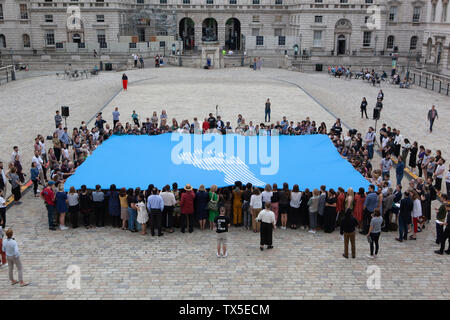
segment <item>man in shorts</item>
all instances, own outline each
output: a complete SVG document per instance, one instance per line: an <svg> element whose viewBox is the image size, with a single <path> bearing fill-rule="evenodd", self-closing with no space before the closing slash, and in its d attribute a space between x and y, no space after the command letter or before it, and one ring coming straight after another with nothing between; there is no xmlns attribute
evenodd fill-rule
<svg viewBox="0 0 450 320"><path fill-rule="evenodd" d="M225 216L225 207L221 207L220 210L220 215L218 216L214 219L214 223L216 227L217 239L217 252L216 254L218 258L223 257L227 257L227 237L228 229L230 226L231 221L230 221L229 217ZM221 245L223 249L223 251L222 249L223 254L221 254Z"/></svg>

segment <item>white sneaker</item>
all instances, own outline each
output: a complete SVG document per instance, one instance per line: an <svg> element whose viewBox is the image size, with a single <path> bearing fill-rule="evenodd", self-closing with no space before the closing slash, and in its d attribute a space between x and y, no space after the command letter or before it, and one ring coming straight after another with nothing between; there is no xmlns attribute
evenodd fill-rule
<svg viewBox="0 0 450 320"><path fill-rule="evenodd" d="M4 268L8 266L8 263L4 264L0 264L0 268Z"/></svg>
<svg viewBox="0 0 450 320"><path fill-rule="evenodd" d="M227 251L224 255L221 256L224 258L226 258L228 255Z"/></svg>
<svg viewBox="0 0 450 320"><path fill-rule="evenodd" d="M286 227L281 227L282 230L286 230Z"/></svg>
<svg viewBox="0 0 450 320"><path fill-rule="evenodd" d="M316 234L315 233L317 232L315 231L311 229L312 230L307 231L310 233Z"/></svg>
<svg viewBox="0 0 450 320"><path fill-rule="evenodd" d="M344 241L344 236L341 235L340 237L341 241Z"/></svg>
<svg viewBox="0 0 450 320"><path fill-rule="evenodd" d="M221 254L217 253L216 254L216 255L219 259L221 256Z"/></svg>
<svg viewBox="0 0 450 320"><path fill-rule="evenodd" d="M68 227L64 226L60 226L60 230L63 230L61 231L69 229Z"/></svg>
<svg viewBox="0 0 450 320"><path fill-rule="evenodd" d="M367 255L368 258L373 259L375 258L373 256L369 254L370 255Z"/></svg>

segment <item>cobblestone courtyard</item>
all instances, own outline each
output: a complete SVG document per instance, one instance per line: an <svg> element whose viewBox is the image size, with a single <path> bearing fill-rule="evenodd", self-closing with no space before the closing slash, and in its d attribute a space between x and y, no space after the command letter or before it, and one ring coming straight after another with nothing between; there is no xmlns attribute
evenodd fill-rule
<svg viewBox="0 0 450 320"><path fill-rule="evenodd" d="M399 243L394 240L397 232L381 233L380 254L374 261L366 258L369 248L367 241L361 234L357 236L357 259L342 258L343 244L337 231L332 234L312 234L298 230L276 230L274 236L274 250L260 252L259 235L233 227L229 235L229 257L219 259L215 256L216 238L214 232L196 230L191 234L177 232L158 238L107 227L87 230L83 228L52 232L48 230L46 210L41 200L27 192L21 205L7 210L7 227L12 227L21 252L25 279L31 282L30 287L9 286L7 269L0 269L0 281L6 289L0 292L1 299L450 299L449 255L436 255L434 222L418 235L418 240ZM28 174L34 137L39 133L47 136L54 128L53 114L62 105L70 105L69 129L78 126L83 119L87 122L101 109L107 122L112 122L111 112L116 105L120 109L122 122L131 121L131 111L136 110L142 120L165 108L170 118L191 119L196 116L201 120L218 105L221 116L235 125L237 113L242 113L247 121L262 122L266 97L272 100L272 121L280 120L283 115L292 120L301 120L308 116L331 127L337 115L350 127L365 132L374 121L360 119L359 106L362 96L366 96L369 102L368 113L372 110L378 89L362 82L330 78L325 74L307 74L271 69L255 72L245 69L204 70L169 68L128 71L130 83L128 92L120 91L120 73L103 73L98 77L80 81L57 80L55 75L26 79L0 87L0 160L9 161L13 145L18 145L22 153L24 170ZM450 98L420 89L403 90L384 85L385 101L381 122L400 129L403 135L433 150L440 149L448 160L450 145L448 122L450 115ZM67 267L77 265L81 272L81 289L69 289ZM381 289L367 288L368 266L380 267ZM428 134L426 115L431 104L435 104L439 113L433 134ZM175 181L175 177L169 177L168 183ZM374 167L380 159L374 159Z"/></svg>

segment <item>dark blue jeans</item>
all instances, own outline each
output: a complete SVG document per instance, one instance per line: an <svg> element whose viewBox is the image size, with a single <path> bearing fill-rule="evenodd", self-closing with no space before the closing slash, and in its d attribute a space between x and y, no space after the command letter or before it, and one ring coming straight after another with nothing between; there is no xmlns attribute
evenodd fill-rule
<svg viewBox="0 0 450 320"><path fill-rule="evenodd" d="M435 119L430 119L430 131L432 131L432 129L434 122Z"/></svg>
<svg viewBox="0 0 450 320"><path fill-rule="evenodd" d="M48 220L49 228L53 228L54 226L53 221L54 217L54 213L55 207L52 205L46 204L46 206L48 214Z"/></svg>
<svg viewBox="0 0 450 320"><path fill-rule="evenodd" d="M265 110L265 122L270 122L270 110ZM267 119L268 116L268 121Z"/></svg>
<svg viewBox="0 0 450 320"><path fill-rule="evenodd" d="M404 221L400 215L399 218L399 239L404 240L408 239L407 238L408 232L408 221Z"/></svg>
<svg viewBox="0 0 450 320"><path fill-rule="evenodd" d="M368 151L368 158L371 159L373 158L374 149L374 145L372 144L373 145L368 145L367 149Z"/></svg>
<svg viewBox="0 0 450 320"><path fill-rule="evenodd" d="M401 182L403 178L403 173L401 174L396 174L397 184L397 185L401 185Z"/></svg>

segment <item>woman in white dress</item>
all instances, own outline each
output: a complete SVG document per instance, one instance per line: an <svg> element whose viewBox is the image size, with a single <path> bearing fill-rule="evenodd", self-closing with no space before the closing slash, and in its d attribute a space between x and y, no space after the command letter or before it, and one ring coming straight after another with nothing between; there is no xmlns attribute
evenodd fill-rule
<svg viewBox="0 0 450 320"><path fill-rule="evenodd" d="M149 219L149 217L144 199L144 195L140 194L138 196L138 202L136 205L138 213L137 216L137 222L141 224L142 228L141 234L144 235L146 234L146 230L147 222Z"/></svg>

